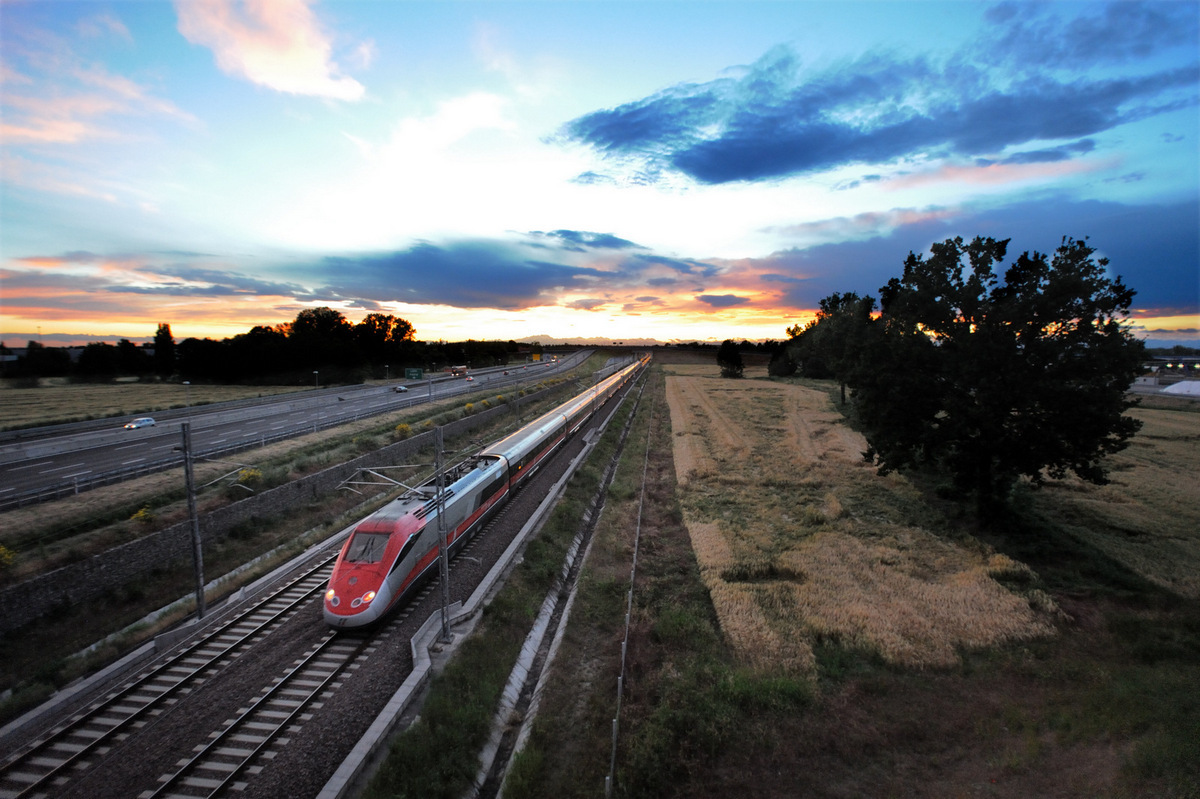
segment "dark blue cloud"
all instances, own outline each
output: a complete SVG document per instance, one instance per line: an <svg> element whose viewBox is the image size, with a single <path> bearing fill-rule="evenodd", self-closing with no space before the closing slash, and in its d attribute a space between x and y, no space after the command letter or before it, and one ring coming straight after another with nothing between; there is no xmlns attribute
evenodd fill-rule
<svg viewBox="0 0 1200 799"><path fill-rule="evenodd" d="M987 11L990 39L986 48L996 62L1006 61L1009 66L1019 68L1032 64L1042 68L1085 68L1102 64L1117 64L1144 59L1171 47L1194 47L1200 30L1200 11L1193 2L1113 2L1065 21L1052 14L1053 4L1021 2L1004 2Z"/></svg>
<svg viewBox="0 0 1200 799"><path fill-rule="evenodd" d="M318 265L328 282L322 292L328 299L448 305L469 308L521 309L553 302L552 292L558 288L575 289L589 284L586 279L604 276L604 272L590 268L525 258L519 250L500 242L480 241L455 243L443 246L422 243L402 251L372 255L327 257Z"/></svg>
<svg viewBox="0 0 1200 799"><path fill-rule="evenodd" d="M1094 140L1088 139L1078 141L1062 145L1058 147L1015 153L1005 158L997 160L989 159L976 159L976 164L980 166L988 166L994 164L1015 164L1046 163L1067 160L1076 154L1091 152L1095 146Z"/></svg>
<svg viewBox="0 0 1200 799"><path fill-rule="evenodd" d="M571 120L560 132L568 139L589 144L604 155L641 164L644 176L674 170L705 184L775 179L812 173L857 163L885 163L912 156L990 157L1006 149L1036 142L1092 136L1129 122L1197 104L1200 69L1195 62L1183 67L1121 77L1096 77L1084 70L1090 64L1145 57L1152 42L1182 43L1178 32L1162 33L1155 24L1171 17L1184 29L1196 29L1191 3L1142 9L1110 9L1103 15L1078 20L1080 32L1054 17L1036 21L1036 38L1081 36L1086 40L1048 49L1043 61L1020 40L1003 34L972 46L939 64L923 57L903 58L890 54L871 54L809 74L802 74L795 53L777 47L737 77L677 86L652 96ZM994 15L1019 32L1035 24L1021 8L997 10ZM1066 157L1081 150L1035 150ZM1011 68L992 71L996 58Z"/></svg>
<svg viewBox="0 0 1200 799"><path fill-rule="evenodd" d="M1101 201L1070 202L1060 196L969 213L952 219L940 217L897 228L890 234L861 241L834 243L776 253L764 260L769 271L768 281L785 286L783 305L800 310L815 308L819 300L837 291L873 295L891 278L900 276L908 252L926 252L930 244L958 235L968 239L978 235L1010 240L1008 262L1024 251L1054 252L1064 236L1088 240L1099 256L1109 258L1109 272L1137 291L1133 306L1167 315L1200 314L1200 201L1192 200L1170 205L1133 206Z"/></svg>

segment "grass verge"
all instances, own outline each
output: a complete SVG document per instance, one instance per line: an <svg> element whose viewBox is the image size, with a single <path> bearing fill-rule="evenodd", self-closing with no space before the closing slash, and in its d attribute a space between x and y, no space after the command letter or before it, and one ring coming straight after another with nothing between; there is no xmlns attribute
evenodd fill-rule
<svg viewBox="0 0 1200 799"><path fill-rule="evenodd" d="M619 433L631 409L627 402L615 417L589 457L568 482L563 495L536 537L527 544L519 564L494 600L484 610L479 624L442 672L433 679L418 721L391 742L388 757L362 796L366 799L401 796L460 798L471 783L479 767L479 755L504 686L540 606L558 576L567 551L583 521L583 516L601 482L605 466L615 456Z"/></svg>

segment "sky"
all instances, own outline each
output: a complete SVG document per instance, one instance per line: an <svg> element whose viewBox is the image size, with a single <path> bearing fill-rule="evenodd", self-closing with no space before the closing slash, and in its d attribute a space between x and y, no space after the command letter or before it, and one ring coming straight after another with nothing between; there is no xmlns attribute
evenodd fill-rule
<svg viewBox="0 0 1200 799"><path fill-rule="evenodd" d="M365 1L245 0L118 1L0 0L0 339L9 346L151 340L159 324L170 324L174 338L228 338L327 305L355 324L371 312L408 319L420 340L659 341L782 340L834 291L872 294L901 272L906 255L953 236L1010 239L1009 261L1024 251L1053 252L1065 237L1085 239L1136 294L1130 326L1152 344L1200 345L1200 0L1145 3L708 0Z"/></svg>

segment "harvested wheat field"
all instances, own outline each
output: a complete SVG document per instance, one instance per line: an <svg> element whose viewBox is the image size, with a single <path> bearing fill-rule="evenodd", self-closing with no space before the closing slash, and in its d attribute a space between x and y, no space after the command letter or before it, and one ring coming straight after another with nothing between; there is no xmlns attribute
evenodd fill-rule
<svg viewBox="0 0 1200 799"><path fill-rule="evenodd" d="M1053 635L1054 602L1043 591L1017 593L994 579L1017 585L1026 567L966 536L954 541L912 524L905 510L919 506L914 489L900 476L880 477L861 457L867 443L845 425L825 393L797 385L758 379L728 380L717 376L710 365L669 365L666 387L673 429L673 449L684 516L701 571L726 637L747 665L799 671L815 669L814 645L826 641L874 653L889 663L914 667L943 667L958 663L960 650Z"/></svg>
<svg viewBox="0 0 1200 799"><path fill-rule="evenodd" d="M1087 543L1146 580L1183 597L1200 600L1200 504L1197 500L1196 453L1200 437L1200 413L1168 409L1134 409L1129 413L1144 424L1127 449L1110 457L1109 484L1096 487L1073 476L1046 484L1046 489L1033 497L1035 508L1077 539Z"/></svg>

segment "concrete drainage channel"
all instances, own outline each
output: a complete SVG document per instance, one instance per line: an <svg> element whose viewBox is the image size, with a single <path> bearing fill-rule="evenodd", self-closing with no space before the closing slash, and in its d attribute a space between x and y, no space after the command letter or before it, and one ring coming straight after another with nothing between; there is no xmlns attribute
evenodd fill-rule
<svg viewBox="0 0 1200 799"><path fill-rule="evenodd" d="M412 707L437 668L447 662L474 628L482 609L500 589L528 540L541 528L577 469L586 461L612 417L625 401L624 397L573 461L465 604L455 603L448 609L451 641L443 644L441 612L433 613L412 640L413 670L349 755L319 793L317 799L347 799L359 795L386 755L388 737L402 729L401 721L408 721ZM497 796L511 758L526 734L536 712L536 685L552 659L574 595L576 579L618 463L635 414L629 414L616 451L606 469L581 526L567 554L559 578L544 601L505 687L489 740L480 756L480 768L469 797ZM525 717L519 730L514 730L513 720Z"/></svg>
<svg viewBox="0 0 1200 799"><path fill-rule="evenodd" d="M480 757L480 766L470 797L500 797L504 778L511 760L521 749L536 716L544 678L561 641L574 599L579 575L592 542L592 536L604 506L608 488L613 479L637 410L644 382L622 432L618 445L586 512L580 528L569 548L558 578L543 603L522 648L502 695L489 738ZM580 461L590 453L593 442L581 453Z"/></svg>

